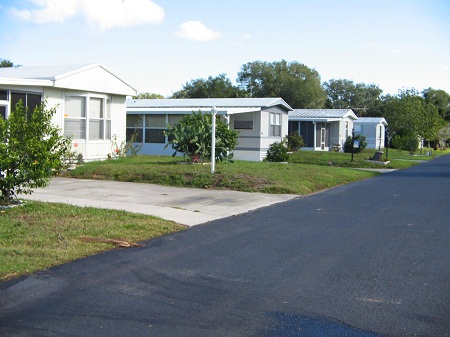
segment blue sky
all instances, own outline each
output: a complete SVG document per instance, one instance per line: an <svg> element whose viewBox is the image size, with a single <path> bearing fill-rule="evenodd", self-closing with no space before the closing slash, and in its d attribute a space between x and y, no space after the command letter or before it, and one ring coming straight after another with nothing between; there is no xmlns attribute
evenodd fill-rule
<svg viewBox="0 0 450 337"><path fill-rule="evenodd" d="M385 93L395 94L400 89L413 87L420 91L429 87L450 91L450 0L277 0L188 0L1 0L0 5L0 57L24 66L62 64L100 63L141 92L153 92L168 96L180 89L189 80L224 74L234 82L242 65L254 61L297 61L317 70L323 82L333 79L349 79L356 83L377 84Z"/></svg>

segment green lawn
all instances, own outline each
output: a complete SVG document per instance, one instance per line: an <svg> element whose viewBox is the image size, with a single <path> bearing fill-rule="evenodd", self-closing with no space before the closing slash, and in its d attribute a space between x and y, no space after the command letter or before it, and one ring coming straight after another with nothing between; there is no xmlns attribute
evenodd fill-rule
<svg viewBox="0 0 450 337"><path fill-rule="evenodd" d="M115 248L115 246L105 243L97 242L84 242L79 239L82 237L109 238L122 238L131 242L138 242L167 234L184 229L184 226L178 225L173 222L150 216L119 211L73 206L55 203L28 202L23 206L0 210L0 280L4 280L68 262L100 252Z"/></svg>
<svg viewBox="0 0 450 337"><path fill-rule="evenodd" d="M354 170L345 167L329 166L322 166L291 163L287 164L263 162L253 162L237 161L233 163L217 163L214 176L210 172L210 165L180 163L182 158L163 157L140 155L135 157L91 163L78 167L72 171L66 172L63 176L78 178L112 180L132 182L149 183L173 186L199 188L224 189L251 192L299 194L308 194L332 187L371 177L379 173Z"/></svg>
<svg viewBox="0 0 450 337"><path fill-rule="evenodd" d="M217 162L215 174L211 176L209 164L188 164L184 162L182 157L156 156L139 155L134 157L107 161L89 163L78 167L74 170L66 172L63 176L78 178L111 180L159 184L170 186L201 188L224 189L252 192L300 194L308 194L332 187L371 177L379 173L354 170L354 168L377 168L401 169L419 164L421 160L429 160L437 154L445 154L441 151L435 151L432 156L412 156L407 153L394 150L389 151L390 164L384 165L370 163L364 159L374 156L375 150L367 150L354 156L354 162L351 161L351 154L334 152L299 151L291 155L288 164L261 162L253 162L237 161L233 163Z"/></svg>

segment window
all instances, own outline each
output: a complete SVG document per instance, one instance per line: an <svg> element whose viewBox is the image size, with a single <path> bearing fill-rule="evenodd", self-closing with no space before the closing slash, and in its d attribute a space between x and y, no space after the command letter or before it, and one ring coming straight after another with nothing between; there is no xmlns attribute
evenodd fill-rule
<svg viewBox="0 0 450 337"><path fill-rule="evenodd" d="M99 97L93 97L89 96L65 96L64 125L64 135L73 137L75 139L103 140L107 140L111 139L111 125L109 101L107 99Z"/></svg>
<svg viewBox="0 0 450 337"><path fill-rule="evenodd" d="M89 101L89 140L99 140L104 139L104 121L103 104L103 100L100 98L91 98Z"/></svg>
<svg viewBox="0 0 450 337"><path fill-rule="evenodd" d="M270 113L270 121L269 136L281 136L281 114L274 113Z"/></svg>
<svg viewBox="0 0 450 337"><path fill-rule="evenodd" d="M36 94L23 92L17 92L11 91L10 94L11 107L11 111L15 110L16 106L19 102L20 101L22 102L23 106L28 108L27 116L30 117L33 112L36 108L37 107L41 105L41 96L40 94Z"/></svg>
<svg viewBox="0 0 450 337"><path fill-rule="evenodd" d="M143 139L143 115L127 115L126 118L126 141L131 141L133 135L136 134L136 138L135 141L141 143L142 143Z"/></svg>
<svg viewBox="0 0 450 337"><path fill-rule="evenodd" d="M145 115L145 143L165 143L165 137L163 132L166 128L166 115L162 114L156 115Z"/></svg>
<svg viewBox="0 0 450 337"><path fill-rule="evenodd" d="M0 106L0 117L3 117L1 118L6 119L6 106Z"/></svg>
<svg viewBox="0 0 450 337"><path fill-rule="evenodd" d="M185 116L183 115L168 115L168 123L170 126L174 126L178 124L179 124L180 120ZM173 141L174 137L175 136L171 135L168 137L168 141L169 143Z"/></svg>
<svg viewBox="0 0 450 337"><path fill-rule="evenodd" d="M169 125L174 126L178 124L184 115L168 115L168 124L171 124Z"/></svg>
<svg viewBox="0 0 450 337"><path fill-rule="evenodd" d="M66 96L65 100L64 129L64 136L71 136L75 139L86 139L86 97L78 96Z"/></svg>
<svg viewBox="0 0 450 337"><path fill-rule="evenodd" d="M234 114L234 123L233 128L236 129L247 129L252 130L253 128L253 113L244 113L242 114Z"/></svg>
<svg viewBox="0 0 450 337"><path fill-rule="evenodd" d="M2 100L7 101L8 99L8 91L6 90L0 90L0 100Z"/></svg>
<svg viewBox="0 0 450 337"><path fill-rule="evenodd" d="M111 139L111 99L107 98L106 101L106 108L105 127L105 139Z"/></svg>

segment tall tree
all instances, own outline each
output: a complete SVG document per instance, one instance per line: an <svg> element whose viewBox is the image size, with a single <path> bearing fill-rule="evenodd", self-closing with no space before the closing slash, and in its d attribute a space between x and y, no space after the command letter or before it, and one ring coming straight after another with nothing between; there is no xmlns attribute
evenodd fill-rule
<svg viewBox="0 0 450 337"><path fill-rule="evenodd" d="M14 65L12 64L14 63L9 60L3 59L1 59L0 64L0 68L13 67Z"/></svg>
<svg viewBox="0 0 450 337"><path fill-rule="evenodd" d="M443 90L438 90L430 88L421 91L427 103L431 103L435 105L441 117L450 122L450 95Z"/></svg>
<svg viewBox="0 0 450 337"><path fill-rule="evenodd" d="M13 65L15 64L11 61L6 59L0 59L0 68L13 67L21 67L21 65Z"/></svg>
<svg viewBox="0 0 450 337"><path fill-rule="evenodd" d="M322 87L319 73L314 69L310 69L305 65L294 61L289 63L284 60L272 63L259 61L250 62L242 66L238 76L237 82L240 84L240 88L246 90L251 97L282 97L292 108L322 108L325 102L326 94Z"/></svg>
<svg viewBox="0 0 450 337"><path fill-rule="evenodd" d="M232 84L231 80L227 78L225 74L221 74L216 77L209 76L208 79L196 79L186 83L181 90L173 93L172 98L229 98L246 97L247 95L245 91Z"/></svg>
<svg viewBox="0 0 450 337"><path fill-rule="evenodd" d="M376 84L369 84L369 85L362 83L355 84L353 81L344 79L334 79L323 83L323 85L327 95L325 107L333 109L343 109L341 108L352 109L360 117L367 116L376 117L382 115L380 110L382 102L380 96L382 91Z"/></svg>
<svg viewBox="0 0 450 337"><path fill-rule="evenodd" d="M144 92L132 97L134 99L162 99L165 97L162 95L154 93Z"/></svg>
<svg viewBox="0 0 450 337"><path fill-rule="evenodd" d="M416 90L412 89L408 89L399 92L397 96L393 96L387 95L384 99L384 116L388 122L390 133L407 130L417 136L432 141L437 140L439 131L446 123L439 114L438 110L434 104L426 102L424 98L420 96Z"/></svg>

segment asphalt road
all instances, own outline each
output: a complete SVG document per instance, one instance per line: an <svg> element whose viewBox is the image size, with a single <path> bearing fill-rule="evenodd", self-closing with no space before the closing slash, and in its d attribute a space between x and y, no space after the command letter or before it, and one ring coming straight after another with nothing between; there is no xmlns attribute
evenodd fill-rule
<svg viewBox="0 0 450 337"><path fill-rule="evenodd" d="M0 336L320 336L450 336L449 256L450 198L450 156L444 156L406 170L397 171L306 197L295 199L247 213L196 226L185 231L147 242L143 248L117 250L78 261L24 278L0 283Z"/></svg>

